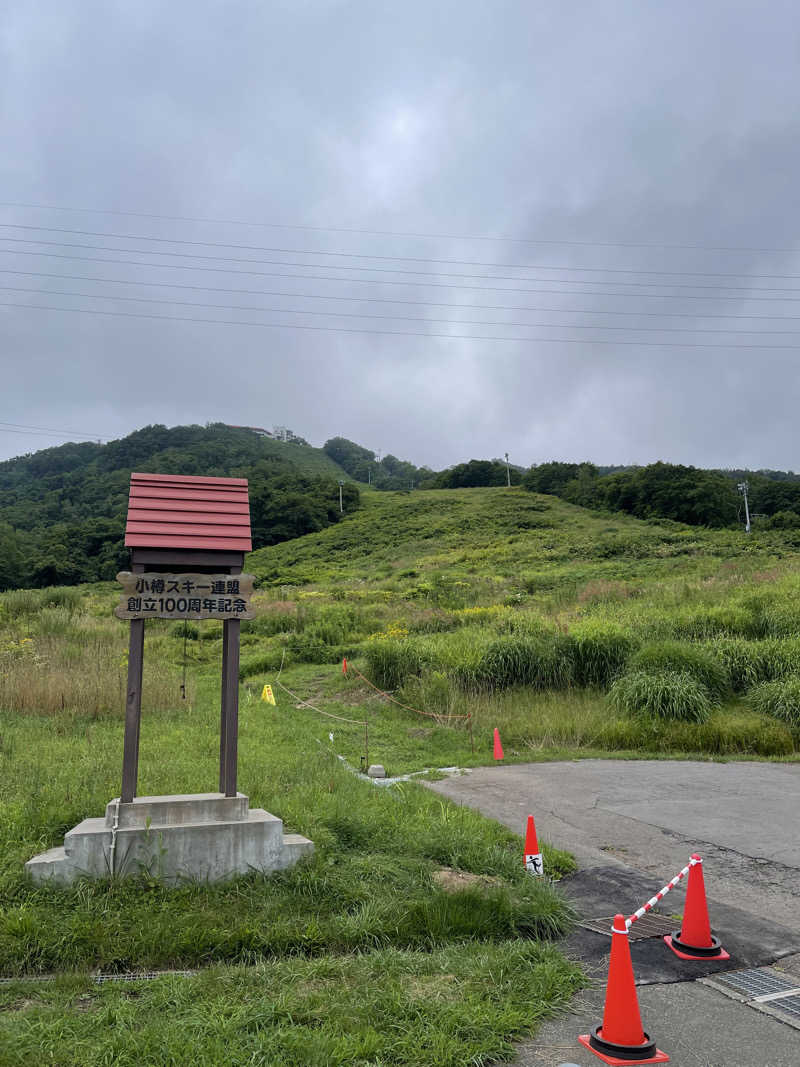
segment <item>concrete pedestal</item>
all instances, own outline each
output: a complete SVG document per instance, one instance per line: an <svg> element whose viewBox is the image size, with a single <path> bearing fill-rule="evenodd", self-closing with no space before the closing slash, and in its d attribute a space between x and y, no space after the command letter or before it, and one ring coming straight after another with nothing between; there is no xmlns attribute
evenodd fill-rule
<svg viewBox="0 0 800 1067"><path fill-rule="evenodd" d="M297 834L284 834L282 820L261 809L249 809L247 796L239 793L234 798L218 793L188 795L137 797L131 803L109 802L104 818L88 818L66 833L63 846L53 848L29 860L24 866L37 884L52 879L63 885L82 877L127 877L148 873L171 885L188 879L215 882L255 870L268 872L287 868L313 851L313 842Z"/></svg>

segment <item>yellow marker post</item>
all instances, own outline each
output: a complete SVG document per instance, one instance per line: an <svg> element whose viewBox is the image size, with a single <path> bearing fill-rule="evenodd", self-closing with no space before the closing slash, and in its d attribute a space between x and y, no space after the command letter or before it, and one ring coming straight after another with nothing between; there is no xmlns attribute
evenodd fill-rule
<svg viewBox="0 0 800 1067"><path fill-rule="evenodd" d="M276 701L272 689L270 685L264 685L260 699L264 702L276 706Z"/></svg>

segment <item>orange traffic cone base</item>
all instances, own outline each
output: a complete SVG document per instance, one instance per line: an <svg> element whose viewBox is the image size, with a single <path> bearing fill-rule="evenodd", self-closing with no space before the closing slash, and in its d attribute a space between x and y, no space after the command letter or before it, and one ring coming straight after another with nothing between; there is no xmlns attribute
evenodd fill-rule
<svg viewBox="0 0 800 1067"><path fill-rule="evenodd" d="M720 944L718 939L712 935L712 946L707 949L699 949L694 946L687 946L680 941L678 933L664 937L665 944L682 960L717 960L724 961L730 959L730 955Z"/></svg>
<svg viewBox="0 0 800 1067"><path fill-rule="evenodd" d="M612 1046L609 1042L609 1048L614 1047L615 1051L603 1051L601 1047L604 1043L602 1039L602 1027L595 1027L591 1034L578 1035L578 1042L611 1067L629 1067L633 1064L653 1064L669 1062L669 1056L656 1048L645 1034L645 1044L639 1050L634 1046ZM619 1057L624 1048L623 1058Z"/></svg>

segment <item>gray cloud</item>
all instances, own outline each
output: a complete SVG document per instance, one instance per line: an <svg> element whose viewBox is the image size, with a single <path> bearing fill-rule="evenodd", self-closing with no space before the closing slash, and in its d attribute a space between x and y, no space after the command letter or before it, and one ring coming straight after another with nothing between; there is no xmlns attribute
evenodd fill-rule
<svg viewBox="0 0 800 1067"><path fill-rule="evenodd" d="M779 1L760 11L745 3L595 4L297 2L25 4L11 0L0 33L0 104L4 149L0 162L0 200L252 222L242 225L0 207L0 222L142 236L138 241L1 228L4 236L149 250L145 255L0 241L0 284L36 291L0 290L0 302L157 315L443 334L437 337L262 328L0 307L1 420L116 437L148 422L286 423L317 444L337 433L434 467L509 450L520 464L556 457L630 463L662 458L705 465L799 466L794 440L800 319L800 302L776 288L800 289L800 281L757 275L800 275L795 206L799 156L797 6ZM678 273L674 276L456 266L160 244L145 237L380 256ZM44 446L59 439L1 433L0 457ZM505 236L517 242L336 232L325 227L417 234ZM183 306L176 301L301 310L296 315ZM166 249L263 261L256 264L155 255ZM441 276L336 269L366 263ZM156 267L58 258L55 254L154 263ZM319 226L305 231L257 226L258 221ZM342 312L445 320L344 318ZM270 266L268 261L326 263L322 268ZM275 293L352 297L352 301L258 294ZM445 270L518 281L456 278Z"/></svg>

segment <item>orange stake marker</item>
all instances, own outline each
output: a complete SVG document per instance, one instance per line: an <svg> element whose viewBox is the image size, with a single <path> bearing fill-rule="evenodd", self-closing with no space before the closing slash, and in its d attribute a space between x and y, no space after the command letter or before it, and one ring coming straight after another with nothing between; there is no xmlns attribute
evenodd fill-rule
<svg viewBox="0 0 800 1067"><path fill-rule="evenodd" d="M498 728L494 728L493 743L493 758L496 760L504 760L504 754Z"/></svg>

